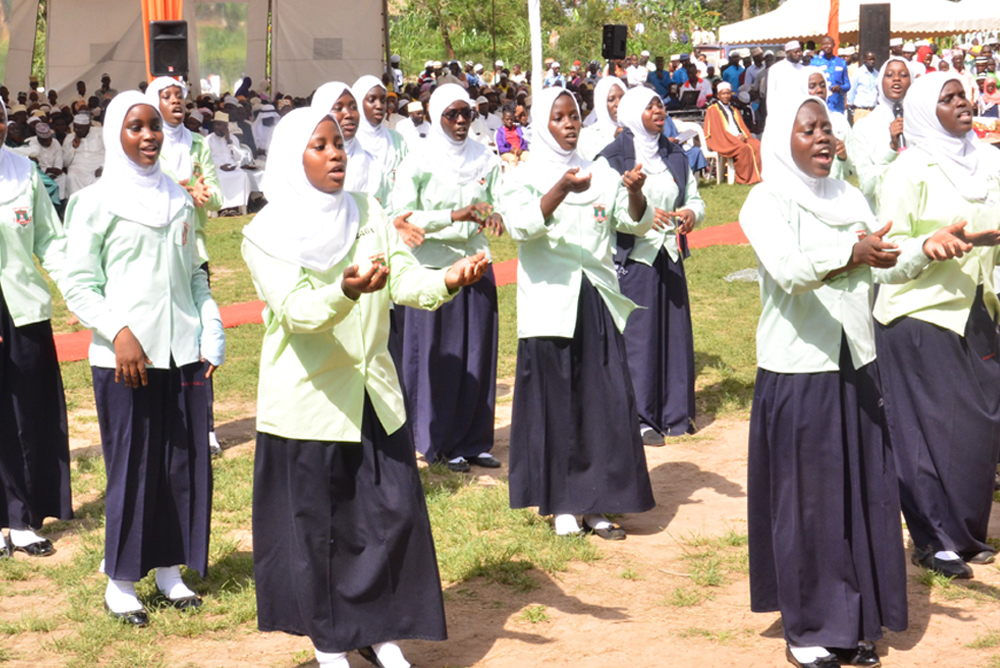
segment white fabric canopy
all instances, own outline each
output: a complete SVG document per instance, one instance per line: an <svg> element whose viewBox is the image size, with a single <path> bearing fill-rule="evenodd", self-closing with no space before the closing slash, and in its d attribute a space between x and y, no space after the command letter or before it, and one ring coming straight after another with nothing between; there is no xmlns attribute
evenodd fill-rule
<svg viewBox="0 0 1000 668"><path fill-rule="evenodd" d="M751 43L755 42L778 43L794 39L817 39L827 34L830 0L787 0L783 5L768 13L719 28L720 41L729 44ZM859 28L860 5L865 4L891 4L891 29L893 36L905 37L948 35L959 31L955 24L956 4L947 0L840 0L840 33L843 40L856 41Z"/></svg>
<svg viewBox="0 0 1000 668"><path fill-rule="evenodd" d="M19 91L27 91L31 70L37 14L37 0L13 0L10 16L6 16L10 37L7 64L3 80L11 82L8 87L14 96Z"/></svg>
<svg viewBox="0 0 1000 668"><path fill-rule="evenodd" d="M982 30L995 30L1000 29L1000 4L993 0L962 0L958 5L953 20L957 32L962 32Z"/></svg>

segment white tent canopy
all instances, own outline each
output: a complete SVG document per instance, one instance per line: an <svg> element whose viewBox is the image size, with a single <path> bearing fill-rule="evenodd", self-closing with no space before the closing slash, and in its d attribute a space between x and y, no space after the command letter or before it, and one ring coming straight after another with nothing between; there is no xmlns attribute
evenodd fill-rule
<svg viewBox="0 0 1000 668"><path fill-rule="evenodd" d="M995 0L963 0L959 4L953 20L957 32L965 32L981 30L1000 30L1000 4Z"/></svg>
<svg viewBox="0 0 1000 668"><path fill-rule="evenodd" d="M787 0L782 6L768 13L743 21L721 27L719 31L720 41L727 44L753 43L757 42L778 43L794 39L816 39L827 34L830 0ZM856 41L859 28L860 5L865 4L891 4L891 31L894 36L907 37L924 37L953 34L958 31L953 20L958 8L955 3L944 0L841 0L839 17L841 38L850 41Z"/></svg>
<svg viewBox="0 0 1000 668"><path fill-rule="evenodd" d="M304 97L326 81L341 80L350 83L363 74L380 75L384 68L385 38L382 0L269 0L228 0L249 5L246 73L254 80L256 90L263 90L267 63L268 12L270 4L272 40L272 90ZM140 0L48 0L47 71L46 88L55 88L62 100L73 99L77 80L84 80L89 92L99 88L102 73L110 74L113 87L122 90L133 88L145 78L145 51ZM14 0L11 22L13 30L5 83L11 91L27 90L38 0ZM189 26L189 81L199 82L195 6L212 0L183 0L183 15Z"/></svg>

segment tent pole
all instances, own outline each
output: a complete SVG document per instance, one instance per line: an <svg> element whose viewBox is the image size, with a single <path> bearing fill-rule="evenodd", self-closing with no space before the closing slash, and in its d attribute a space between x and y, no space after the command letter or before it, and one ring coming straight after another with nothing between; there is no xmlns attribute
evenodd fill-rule
<svg viewBox="0 0 1000 668"><path fill-rule="evenodd" d="M540 8L540 0L528 0L529 27L531 34L531 52L532 74L530 83L533 95L537 95L543 89L543 70L541 25Z"/></svg>
<svg viewBox="0 0 1000 668"><path fill-rule="evenodd" d="M385 45L385 63L384 72L390 73L390 80L393 91L398 94L402 91L395 91L395 77L390 72L391 66L390 62L391 56L390 33L389 13L388 0L383 0L382 4L383 20L384 41Z"/></svg>

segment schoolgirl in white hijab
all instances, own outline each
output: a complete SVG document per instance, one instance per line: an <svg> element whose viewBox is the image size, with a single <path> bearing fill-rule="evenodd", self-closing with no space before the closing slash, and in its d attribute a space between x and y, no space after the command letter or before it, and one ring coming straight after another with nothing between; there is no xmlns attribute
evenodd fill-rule
<svg viewBox="0 0 1000 668"><path fill-rule="evenodd" d="M635 398L628 377L622 330L635 304L620 293L613 257L612 235L617 231L643 236L653 225L654 207L646 205L641 189L644 176L637 168L620 175L603 160L592 163L580 156L574 145L580 126L579 109L572 94L553 86L536 94L531 113L534 136L531 160L508 175L501 204L513 239L519 243L517 392L514 399L510 457L510 499L512 508L538 507L541 515L555 515L555 532L561 536L580 532L577 516L583 515L582 529L610 540L623 540L626 531L608 520L604 513L641 513L655 505L646 469ZM593 466L578 467L575 462L594 462Z"/></svg>
<svg viewBox="0 0 1000 668"><path fill-rule="evenodd" d="M351 89L361 113L357 138L363 148L373 156L386 174L393 175L408 151L404 138L397 132L384 124L391 112L385 102L386 89L376 76L366 75L358 79ZM374 123L368 119L368 115L365 111L365 100L376 88L383 99L383 120Z"/></svg>
<svg viewBox="0 0 1000 668"><path fill-rule="evenodd" d="M960 79L954 73L934 72L921 77L911 86L904 102L908 148L886 171L879 194L879 223L894 225L886 239L931 244L939 234L955 233L962 237L959 257L930 266L915 266L906 284L881 286L874 313L886 393L886 404L902 494L904 516L914 545L913 562L950 577L969 578L975 574L970 564L991 563L995 550L986 541L1000 439L1000 367L995 323L1000 313L995 280L996 246L1000 240L1000 158L991 147L981 149L971 126L975 107L967 99Z"/></svg>
<svg viewBox="0 0 1000 668"><path fill-rule="evenodd" d="M365 120L361 101L356 99L349 86L342 82L330 82L321 86L314 94L311 106L330 114L345 93L351 98L345 105L345 111L332 113L341 120L347 112L346 107L353 106L358 117L357 126L353 137L344 137L344 145L349 164L345 186L347 192L361 192L375 197L385 205L388 188L386 182L386 174L379 161L363 147L356 134Z"/></svg>
<svg viewBox="0 0 1000 668"><path fill-rule="evenodd" d="M905 135L905 121L901 118L897 120L895 115L902 114L903 103L908 89L913 82L908 60L893 55L884 63L879 72L878 83L878 104L870 114L855 123L851 133L847 148L858 176L860 189L865 195L873 211L878 212L877 194L883 177L889 164L897 158L900 152L899 133Z"/></svg>
<svg viewBox="0 0 1000 668"><path fill-rule="evenodd" d="M199 262L193 236L195 217L190 195L161 170L159 155L162 119L157 106L136 90L118 94L108 107L103 129L106 157L102 180L72 196L65 214L69 231L65 296L67 305L92 332L90 360L106 468L108 472L104 571L109 577L104 601L112 617L140 627L150 622L133 584L155 568L157 587L176 608L200 607L202 600L182 583L179 563L204 575L207 571L212 491L206 380L224 360L225 340L220 315ZM123 144L123 134L136 152L152 164L133 162Z"/></svg>
<svg viewBox="0 0 1000 668"><path fill-rule="evenodd" d="M593 160L602 149L614 139L620 126L617 118L612 117L608 101L614 91L620 99L627 92L627 86L619 79L612 76L606 76L599 81L594 90L594 110L588 117L581 135L578 150L585 159Z"/></svg>
<svg viewBox="0 0 1000 668"><path fill-rule="evenodd" d="M875 641L882 637L883 627L902 632L907 626L906 577L893 458L885 434L870 305L874 266L884 280L905 280L905 268L922 256L920 244L903 248L881 241L886 229L876 231L871 211L859 189L828 176L836 145L824 99L802 96L772 110L762 148L763 182L752 190L740 214L740 223L758 257L762 311L757 331L758 370L751 419L749 452L748 519L752 611L781 613L788 661L796 666L876 665ZM896 267L898 248L904 256Z"/></svg>
<svg viewBox="0 0 1000 668"><path fill-rule="evenodd" d="M50 290L36 264L36 258L64 291L65 239L63 227L34 163L2 146L6 125L0 127L0 245L4 256L0 268L0 412L5 416L0 422L0 504L0 528L9 528L10 546L0 533L0 559L11 556L13 550L24 552L31 557L44 557L55 551L52 542L35 533L47 516L69 521L73 517L65 400L57 355L52 340L52 306ZM6 122L7 109L0 99L1 121Z"/></svg>
<svg viewBox="0 0 1000 668"><path fill-rule="evenodd" d="M254 565L260 631L285 631L310 638L322 668L349 668L347 653L356 650L372 663L390 668L409 667L396 639L445 640L446 624L431 531L396 371L388 350L390 302L434 310L482 276L488 265L485 255L463 259L447 269L431 272L420 267L383 217L381 206L369 195L313 186L305 162L329 175L340 173L345 158L334 118L323 109L292 110L277 126L264 180L268 204L246 229L242 253L264 303L265 332L261 348L253 501ZM381 518L377 533L364 524L373 517Z"/></svg>
<svg viewBox="0 0 1000 668"><path fill-rule="evenodd" d="M498 305L495 281L491 269L482 280L434 313L398 307L394 315L402 334L402 379L411 409L410 424L415 446L429 461L444 460L455 470L468 470L471 464L496 469L500 464L490 453L494 440L496 364L498 348ZM408 235L418 228L422 237L412 251L425 268L440 268L477 253L489 254L488 235L501 236L504 218L493 210L498 203L502 171L498 156L468 136L474 106L462 85L446 83L436 88L429 101L430 130L421 151L410 153L398 167L390 205L394 217L412 212L408 224L401 225L400 234ZM459 137L464 118L465 137Z"/></svg>
<svg viewBox="0 0 1000 668"><path fill-rule="evenodd" d="M843 144L843 152L839 151L840 145L838 147L830 177L834 179L845 179L854 172L854 167L848 151L848 145L851 133L851 126L845 114L828 108L828 116L831 122L837 140ZM807 66L802 69L803 77L803 95L812 95L826 99L828 95L828 83L826 73L822 68ZM822 93L818 94L821 88Z"/></svg>

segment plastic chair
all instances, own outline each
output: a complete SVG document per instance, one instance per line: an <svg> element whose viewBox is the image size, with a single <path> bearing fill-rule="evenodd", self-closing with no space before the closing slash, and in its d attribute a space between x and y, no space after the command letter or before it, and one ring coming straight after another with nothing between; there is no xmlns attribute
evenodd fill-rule
<svg viewBox="0 0 1000 668"><path fill-rule="evenodd" d="M707 163L711 164L714 160L717 185L722 183L722 174L723 170L727 170L727 180L730 185L735 184L735 161L731 158L721 156L709 148L705 137L703 127L697 123L679 120L675 120L675 124L679 132L683 132L689 129L696 131L700 146Z"/></svg>

